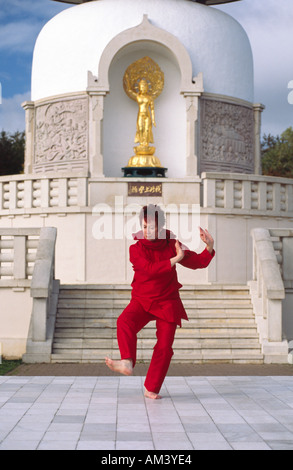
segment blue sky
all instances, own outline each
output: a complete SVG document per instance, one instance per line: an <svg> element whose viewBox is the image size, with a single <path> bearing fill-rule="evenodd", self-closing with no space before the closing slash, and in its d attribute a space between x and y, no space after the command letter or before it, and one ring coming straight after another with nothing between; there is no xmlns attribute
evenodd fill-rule
<svg viewBox="0 0 293 470"><path fill-rule="evenodd" d="M288 127L293 125L293 105L288 102L289 89L288 85L293 79L293 0L242 0L238 2L227 4L218 8L234 17L245 29L250 40L254 57L255 87L255 93L254 102L260 102L267 106L262 116L262 133L277 135L281 133ZM44 24L61 11L72 6L68 4L56 2L51 0L0 0L0 80L2 91L2 97L0 107L0 130L11 132L18 130L24 130L24 112L21 107L22 102L30 99L30 83L33 48L37 37Z"/></svg>

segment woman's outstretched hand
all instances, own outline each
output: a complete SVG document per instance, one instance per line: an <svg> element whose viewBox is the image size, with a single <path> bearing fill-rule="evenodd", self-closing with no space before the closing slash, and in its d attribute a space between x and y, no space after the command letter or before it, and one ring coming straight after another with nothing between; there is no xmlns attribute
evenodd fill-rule
<svg viewBox="0 0 293 470"><path fill-rule="evenodd" d="M205 230L200 227L199 226L201 240L206 244L206 249L212 254L214 246L214 242L213 238L210 233L206 230ZM181 261L184 257L184 251L181 246L178 240L176 240L175 245L176 252L176 256L170 259L171 265L172 267L177 263Z"/></svg>
<svg viewBox="0 0 293 470"><path fill-rule="evenodd" d="M176 240L175 245L176 250L176 254L179 259L180 262L184 257L184 251L182 249L178 240Z"/></svg>
<svg viewBox="0 0 293 470"><path fill-rule="evenodd" d="M214 242L213 238L209 232L207 231L209 230L204 230L200 227L199 226L200 233L200 237L201 239L206 245L207 250L211 253L212 253L214 246Z"/></svg>
<svg viewBox="0 0 293 470"><path fill-rule="evenodd" d="M176 256L170 259L171 265L172 267L177 263L181 261L184 257L184 251L182 249L178 240L176 240L175 245L176 252Z"/></svg>

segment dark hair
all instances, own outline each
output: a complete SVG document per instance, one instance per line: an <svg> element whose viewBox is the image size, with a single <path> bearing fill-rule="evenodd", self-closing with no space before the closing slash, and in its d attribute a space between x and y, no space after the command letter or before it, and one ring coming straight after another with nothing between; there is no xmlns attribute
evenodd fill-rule
<svg viewBox="0 0 293 470"><path fill-rule="evenodd" d="M140 225L142 226L143 219L146 222L151 220L153 221L154 219L157 228L161 229L165 224L165 215L162 209L158 206L153 204L149 204L149 205L142 207L142 208L139 215Z"/></svg>

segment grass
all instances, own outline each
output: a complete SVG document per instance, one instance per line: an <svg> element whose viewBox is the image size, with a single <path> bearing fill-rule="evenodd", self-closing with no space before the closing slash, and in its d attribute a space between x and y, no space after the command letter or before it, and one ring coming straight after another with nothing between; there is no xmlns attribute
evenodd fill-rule
<svg viewBox="0 0 293 470"><path fill-rule="evenodd" d="M2 360L2 363L0 363L0 376L3 375L5 375L13 370L20 365L22 361L21 360Z"/></svg>

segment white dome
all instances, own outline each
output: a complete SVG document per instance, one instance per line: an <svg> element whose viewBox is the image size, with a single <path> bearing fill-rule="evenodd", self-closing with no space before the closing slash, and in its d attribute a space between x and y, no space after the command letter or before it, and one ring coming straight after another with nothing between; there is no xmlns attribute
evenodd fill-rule
<svg viewBox="0 0 293 470"><path fill-rule="evenodd" d="M65 10L56 16L46 24L40 33L35 46L32 73L32 101L59 94L86 91L89 71L98 76L99 60L107 44L122 31L139 25L146 13L151 24L176 36L189 53L193 69L193 77L203 71L204 91L238 98L253 102L253 64L251 48L247 35L239 23L228 15L216 9L200 4L184 0L101 0L79 5Z"/></svg>

